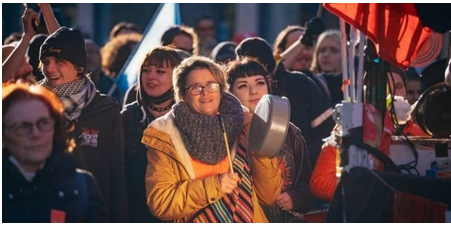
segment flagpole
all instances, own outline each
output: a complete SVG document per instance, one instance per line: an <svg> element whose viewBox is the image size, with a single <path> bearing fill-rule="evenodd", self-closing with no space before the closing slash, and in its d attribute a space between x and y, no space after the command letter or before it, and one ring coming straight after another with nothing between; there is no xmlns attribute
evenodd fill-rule
<svg viewBox="0 0 451 227"><path fill-rule="evenodd" d="M145 54L153 48L160 45L160 38L166 29L172 26L181 24L180 18L179 3L160 3L160 4L152 18L149 22L144 32L142 40L135 47L116 78L117 83L122 96L124 95L128 88L137 82L141 62L145 55Z"/></svg>

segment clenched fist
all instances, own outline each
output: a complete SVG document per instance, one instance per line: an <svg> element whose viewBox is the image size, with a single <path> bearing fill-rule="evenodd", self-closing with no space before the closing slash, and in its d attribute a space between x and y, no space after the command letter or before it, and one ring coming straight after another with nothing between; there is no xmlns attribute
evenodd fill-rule
<svg viewBox="0 0 451 227"><path fill-rule="evenodd" d="M219 179L220 186L223 193L230 194L237 186L238 181L240 180L238 175L237 173L233 173L228 172L220 174Z"/></svg>

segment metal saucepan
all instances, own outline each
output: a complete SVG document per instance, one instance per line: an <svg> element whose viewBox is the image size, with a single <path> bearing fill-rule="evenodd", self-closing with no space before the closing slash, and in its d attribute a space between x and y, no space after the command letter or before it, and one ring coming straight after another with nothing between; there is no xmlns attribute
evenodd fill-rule
<svg viewBox="0 0 451 227"><path fill-rule="evenodd" d="M288 129L290 118L290 105L289 100L285 97L280 97L268 94L262 97L255 108L250 127L249 136L249 149L252 151L264 156L271 158L275 157L279 152L285 140Z"/></svg>
<svg viewBox="0 0 451 227"><path fill-rule="evenodd" d="M434 137L451 137L451 88L447 86L444 82L433 85L424 92L420 97L413 111L414 116L418 125L426 132Z"/></svg>

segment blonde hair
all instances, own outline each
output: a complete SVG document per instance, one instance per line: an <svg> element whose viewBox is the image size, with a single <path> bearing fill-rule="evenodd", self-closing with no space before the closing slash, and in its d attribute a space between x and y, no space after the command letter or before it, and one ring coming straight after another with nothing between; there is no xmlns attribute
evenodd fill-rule
<svg viewBox="0 0 451 227"><path fill-rule="evenodd" d="M319 53L319 50L324 40L329 37L333 39L339 43L341 50L341 34L339 30L334 29L332 30L327 30L320 34L314 48L312 61L310 69L314 75L322 72L321 66L319 65L319 61L318 57Z"/></svg>

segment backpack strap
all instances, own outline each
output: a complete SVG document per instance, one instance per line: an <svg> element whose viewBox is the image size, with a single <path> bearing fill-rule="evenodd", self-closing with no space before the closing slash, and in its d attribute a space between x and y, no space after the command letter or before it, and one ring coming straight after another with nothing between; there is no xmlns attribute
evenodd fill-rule
<svg viewBox="0 0 451 227"><path fill-rule="evenodd" d="M87 184L87 180L85 175L86 173L85 171L80 169L76 169L76 186L78 190L79 194L79 202L81 210L81 214L85 216L85 218L87 217L89 210L89 197Z"/></svg>

